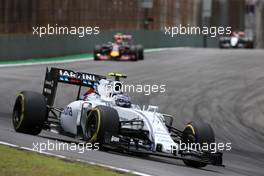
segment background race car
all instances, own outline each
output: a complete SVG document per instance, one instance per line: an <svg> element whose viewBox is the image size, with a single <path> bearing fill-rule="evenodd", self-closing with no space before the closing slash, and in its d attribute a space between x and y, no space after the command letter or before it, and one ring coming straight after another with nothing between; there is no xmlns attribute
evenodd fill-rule
<svg viewBox="0 0 264 176"><path fill-rule="evenodd" d="M94 60L128 60L132 61L143 60L144 58L143 46L141 45L134 45L132 40L132 36L130 35L117 34L115 35L114 36L114 42L108 42L107 44L97 45L95 46L94 53Z"/></svg>
<svg viewBox="0 0 264 176"><path fill-rule="evenodd" d="M222 48L254 48L254 40L251 38L244 32L238 31L240 32L234 32L230 35L232 36L221 37L219 41L219 47Z"/></svg>

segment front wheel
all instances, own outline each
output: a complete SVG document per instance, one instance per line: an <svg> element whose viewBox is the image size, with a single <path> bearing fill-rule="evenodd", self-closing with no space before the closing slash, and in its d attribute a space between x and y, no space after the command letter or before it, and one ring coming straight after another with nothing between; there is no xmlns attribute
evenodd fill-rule
<svg viewBox="0 0 264 176"><path fill-rule="evenodd" d="M192 122L187 124L183 132L182 141L185 143L194 143L202 145L205 144L211 145L210 144L215 142L215 138L213 130L211 126L207 123L198 123ZM184 160L182 161L188 166L198 168L204 167L208 164L206 163L196 161Z"/></svg>
<svg viewBox="0 0 264 176"><path fill-rule="evenodd" d="M88 114L85 127L84 138L87 142L94 143L99 143L99 146L103 146L101 145L105 143L106 138L112 135L117 135L119 132L119 118L118 114L116 110L110 107L104 106L97 106L91 110Z"/></svg>

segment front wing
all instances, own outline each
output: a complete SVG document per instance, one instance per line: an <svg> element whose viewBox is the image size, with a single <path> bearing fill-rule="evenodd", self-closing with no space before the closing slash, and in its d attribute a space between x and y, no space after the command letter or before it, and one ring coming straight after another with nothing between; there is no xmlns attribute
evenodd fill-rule
<svg viewBox="0 0 264 176"><path fill-rule="evenodd" d="M105 142L103 146L112 150L126 152L130 154L139 155L153 155L163 157L172 158L182 160L196 161L217 166L224 166L223 164L222 157L223 159L223 154L219 152L213 153L207 152L187 151L183 151L179 154L173 153L175 154L166 153L155 151L152 150L152 145L150 141L146 141L135 138L131 138L126 136L119 135L117 136L107 135ZM131 140L137 141L132 144L131 146Z"/></svg>

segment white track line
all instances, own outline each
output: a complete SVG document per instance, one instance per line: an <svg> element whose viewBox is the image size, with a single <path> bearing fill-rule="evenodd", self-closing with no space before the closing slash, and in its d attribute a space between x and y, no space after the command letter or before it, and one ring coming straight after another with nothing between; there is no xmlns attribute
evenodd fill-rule
<svg viewBox="0 0 264 176"><path fill-rule="evenodd" d="M0 144L12 147L29 151L35 152L46 155L60 158L69 160L70 161L74 161L84 163L95 166L106 168L111 170L120 172L125 173L131 174L139 176L153 176L151 175L140 172L135 171L127 169L125 169L109 165L105 164L95 163L97 162L92 162L80 159L75 159L71 158L61 155L51 153L47 152L42 152L34 150L31 148L20 146L6 142L2 141L0 141Z"/></svg>
<svg viewBox="0 0 264 176"><path fill-rule="evenodd" d="M19 146L9 143L1 141L0 140L0 144L9 146L13 147L17 147L15 148L19 147Z"/></svg>

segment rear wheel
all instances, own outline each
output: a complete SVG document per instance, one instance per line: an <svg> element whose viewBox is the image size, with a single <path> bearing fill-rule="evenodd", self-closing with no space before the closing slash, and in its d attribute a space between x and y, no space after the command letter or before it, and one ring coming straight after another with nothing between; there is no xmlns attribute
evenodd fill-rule
<svg viewBox="0 0 264 176"><path fill-rule="evenodd" d="M131 45L130 48L130 53L135 56L134 57L132 60L133 61L137 61L139 58L138 51L136 47L137 46Z"/></svg>
<svg viewBox="0 0 264 176"><path fill-rule="evenodd" d="M20 93L16 99L15 104L13 110L12 120L15 131L28 134L36 135L40 133L46 119L47 113L46 101L44 96L42 94L34 92L26 91L24 91Z"/></svg>
<svg viewBox="0 0 264 176"><path fill-rule="evenodd" d="M140 60L144 60L144 50L142 45L137 45L138 59Z"/></svg>
<svg viewBox="0 0 264 176"><path fill-rule="evenodd" d="M110 107L104 106L97 106L91 110L88 114L86 123L85 128L84 138L87 142L94 143L99 143L100 146L105 143L106 138L110 136L111 135L117 135L119 132L119 118L118 114L116 110Z"/></svg>
<svg viewBox="0 0 264 176"><path fill-rule="evenodd" d="M206 144L210 145L210 144L215 142L215 138L213 130L211 126L207 123L198 123L193 122L188 124L187 124L183 132L183 134L182 141L185 143L198 143L201 145ZM208 164L207 163L197 162L198 161L183 160L184 163L188 166L197 168L204 167Z"/></svg>
<svg viewBox="0 0 264 176"><path fill-rule="evenodd" d="M254 42L253 41L251 42L249 41L247 45L247 48L252 49L254 48Z"/></svg>

